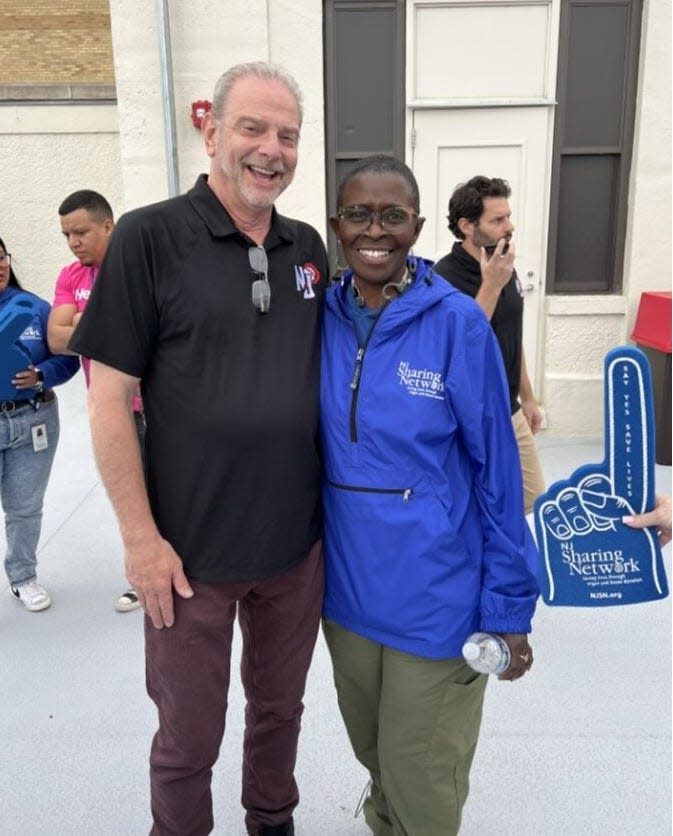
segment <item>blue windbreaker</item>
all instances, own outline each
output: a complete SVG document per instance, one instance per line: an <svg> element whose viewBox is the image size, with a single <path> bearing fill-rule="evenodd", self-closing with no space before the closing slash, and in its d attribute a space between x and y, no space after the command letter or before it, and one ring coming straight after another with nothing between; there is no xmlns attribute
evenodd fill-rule
<svg viewBox="0 0 673 836"><path fill-rule="evenodd" d="M80 366L79 357L72 355L53 355L49 349L47 342L47 326L50 309L49 303L32 293L13 287L7 287L0 294L0 400L28 399L35 395L35 390L18 390L10 383L17 371L24 371L31 363L43 373L45 390L64 383L76 373Z"/></svg>
<svg viewBox="0 0 673 836"><path fill-rule="evenodd" d="M325 617L376 642L425 658L458 657L464 640L476 629L528 634L537 598L537 550L524 516L520 465L500 351L486 316L476 303L433 272L429 262L409 257L408 264L415 277L410 289L385 307L362 350L358 348L354 328L346 312L345 293L350 292L351 272L328 291L322 341L321 392L321 430L325 463L324 498L326 578Z"/></svg>

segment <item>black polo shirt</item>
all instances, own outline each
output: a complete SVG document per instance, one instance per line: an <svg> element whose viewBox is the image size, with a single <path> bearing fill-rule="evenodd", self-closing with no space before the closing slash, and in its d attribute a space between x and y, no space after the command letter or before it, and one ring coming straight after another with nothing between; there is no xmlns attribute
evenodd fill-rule
<svg viewBox="0 0 673 836"><path fill-rule="evenodd" d="M519 279L514 271L507 285L503 288L490 321L500 346L508 383L512 416L521 408L518 399L520 384L523 328L523 301ZM451 251L434 265L434 270L445 278L459 290L475 298L481 286L481 266L464 248L461 242L455 242Z"/></svg>
<svg viewBox="0 0 673 836"><path fill-rule="evenodd" d="M319 380L319 328L328 267L324 243L312 226L273 213L272 225L264 244L268 256L271 297L270 312L261 315L253 305L248 250L254 243L238 230L202 175L188 194L127 213L116 224L98 279L70 347L78 353L140 378L147 424L145 465L150 503L160 531L182 558L188 577L206 582L251 580L275 576L301 561L320 535L318 428Z"/></svg>

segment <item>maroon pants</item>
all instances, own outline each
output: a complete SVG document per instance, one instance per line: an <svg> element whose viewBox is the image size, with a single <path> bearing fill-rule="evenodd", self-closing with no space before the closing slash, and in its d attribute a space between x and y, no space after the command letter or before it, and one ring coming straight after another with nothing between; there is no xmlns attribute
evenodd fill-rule
<svg viewBox="0 0 673 836"><path fill-rule="evenodd" d="M147 691L159 710L159 727L153 741L150 759L151 795L153 822L151 836L204 836L213 830L211 778L224 731L229 682L232 635L237 606L242 637L241 677L247 699L243 758L242 797L248 834L256 834L261 824L278 824L290 819L299 799L294 773L306 678L316 639L323 598L323 569L321 543L316 543L302 563L279 577L251 583L193 583L194 598L186 600L175 595L175 626L157 631L146 616L145 629Z"/></svg>

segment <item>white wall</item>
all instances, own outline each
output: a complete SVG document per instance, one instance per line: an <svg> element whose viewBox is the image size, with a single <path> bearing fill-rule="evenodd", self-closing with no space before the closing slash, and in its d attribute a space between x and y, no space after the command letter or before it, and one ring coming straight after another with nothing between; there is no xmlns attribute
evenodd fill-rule
<svg viewBox="0 0 673 836"><path fill-rule="evenodd" d="M303 92L305 115L301 141L299 165L295 180L277 204L282 212L308 221L325 235L325 197L322 52L322 13L320 5L298 0L229 0L225 3L200 0L187 3L169 2L180 190L188 190L199 173L208 169L200 133L191 123L191 101L211 99L216 80L229 66L243 61L270 60L283 65L294 75ZM115 61L125 205L129 208L168 197L164 144L164 128L159 68L160 64L156 3L151 0L110 0Z"/></svg>
<svg viewBox="0 0 673 836"><path fill-rule="evenodd" d="M61 234L57 208L67 195L82 188L91 188L105 195L117 214L122 208L121 167L118 142L116 108L112 105L35 104L17 105L7 103L0 106L0 158L3 162L1 191L0 234L12 255L15 272L23 286L51 302L56 277L61 266L74 260Z"/></svg>
<svg viewBox="0 0 673 836"><path fill-rule="evenodd" d="M631 333L641 291L646 290L671 290L671 196L672 192L671 159L672 136L671 127L671 35L672 27L671 0L647 0L644 10L633 160L631 176L627 246L625 264L625 287L629 295L627 334Z"/></svg>

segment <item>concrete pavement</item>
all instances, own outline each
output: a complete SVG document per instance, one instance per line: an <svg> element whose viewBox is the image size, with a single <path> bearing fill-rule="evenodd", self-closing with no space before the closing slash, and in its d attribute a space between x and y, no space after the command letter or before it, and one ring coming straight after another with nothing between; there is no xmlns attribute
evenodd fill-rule
<svg viewBox="0 0 673 836"><path fill-rule="evenodd" d="M138 836L149 831L147 757L155 723L154 708L144 692L141 613L116 614L112 604L124 588L120 542L113 515L92 461L83 382L80 375L60 389L61 439L47 495L38 576L52 595L53 607L42 613L29 613L5 591L0 598L0 832L8 836ZM671 832L671 598L655 603L592 610L538 607L532 639L536 660L532 673L517 683L491 681L461 836L666 836ZM326 648L320 637L309 679L297 772L302 799L295 818L299 836L367 836L364 819L352 817L367 778L352 756L338 713ZM244 836L239 798L243 702L239 681L234 674L225 741L213 780L217 836ZM547 483L568 476L578 464L603 460L599 444L542 438L540 444ZM671 467L657 467L657 490L671 492ZM671 547L664 551L670 579ZM233 662L238 663L238 636Z"/></svg>

